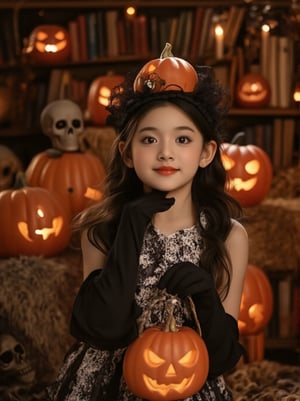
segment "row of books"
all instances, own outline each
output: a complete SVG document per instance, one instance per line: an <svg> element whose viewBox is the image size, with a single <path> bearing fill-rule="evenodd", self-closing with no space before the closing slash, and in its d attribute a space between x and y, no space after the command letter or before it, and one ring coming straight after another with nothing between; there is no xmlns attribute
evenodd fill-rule
<svg viewBox="0 0 300 401"><path fill-rule="evenodd" d="M235 45L243 22L246 11L245 7L232 6L221 13L217 13L215 8L199 6L195 9L183 9L173 16L163 12L158 15L149 15L139 14L131 16L126 15L123 10L99 10L80 15L68 23L71 37L72 51L72 61L80 61L91 60L105 56L112 57L130 54L146 55L150 53L158 56L167 42L172 44L176 55L193 60L208 56L214 56L215 46L215 35L214 28L217 23L221 23L224 28L223 43L225 51L232 49Z"/></svg>
<svg viewBox="0 0 300 401"><path fill-rule="evenodd" d="M170 9L160 9L156 16L152 9L146 13L138 13L132 16L128 16L123 8L102 9L101 8L78 14L76 18L65 22L71 36L71 62L94 60L103 57L116 57L124 55L159 55L167 41L173 45L175 55L186 58L192 61L208 56L214 56L215 48L215 24L221 24L223 28L222 43L225 52L229 52L236 44L244 19L246 7L233 6L217 9L213 7L200 6L193 8L173 8L170 16ZM0 29L0 64L9 64L13 62L16 47L13 23L7 19ZM52 23L56 23L54 14ZM21 42L27 38L21 38Z"/></svg>
<svg viewBox="0 0 300 401"><path fill-rule="evenodd" d="M289 117L275 117L272 122L264 123L255 123L252 125L248 125L241 127L240 131L245 133L245 144L253 144L258 146L264 150L268 155L272 163L274 172L293 165L294 161L294 150L296 147L295 140L297 139L295 134L296 130L296 122L295 118Z"/></svg>
<svg viewBox="0 0 300 401"><path fill-rule="evenodd" d="M270 277L270 282L272 287L274 303L272 316L266 330L266 335L270 338L299 338L300 334L300 281L294 280L290 275L283 277Z"/></svg>

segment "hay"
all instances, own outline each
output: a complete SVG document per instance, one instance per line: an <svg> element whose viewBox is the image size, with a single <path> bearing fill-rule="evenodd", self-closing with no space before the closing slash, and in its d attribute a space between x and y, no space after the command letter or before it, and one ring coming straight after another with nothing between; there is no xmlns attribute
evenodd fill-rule
<svg viewBox="0 0 300 401"><path fill-rule="evenodd" d="M74 340L69 333L69 321L72 305L80 280L81 272L70 267L58 259L47 259L40 257L20 257L0 260L0 280L1 284L0 301L0 314L2 319L1 334L11 334L21 342L25 347L32 365L37 373L39 382L50 382L56 375L63 361L64 356ZM8 322L4 326L3 322Z"/></svg>

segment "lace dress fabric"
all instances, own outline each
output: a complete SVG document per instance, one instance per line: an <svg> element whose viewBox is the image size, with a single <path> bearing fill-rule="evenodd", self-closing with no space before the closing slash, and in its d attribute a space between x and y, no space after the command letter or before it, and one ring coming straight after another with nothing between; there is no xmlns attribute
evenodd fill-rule
<svg viewBox="0 0 300 401"><path fill-rule="evenodd" d="M55 401L145 401L131 393L124 382L122 375L122 364L125 348L112 351L105 351L93 348L84 343L80 342L73 347L65 358L65 362L54 384L48 388L49 399ZM203 249L203 242L199 233L197 226L180 230L168 236L161 233L150 224L146 232L141 252L136 295L136 301L143 311L141 322L144 328L162 324L167 319L167 310L166 306L172 297L164 291L157 290L157 283L168 268L180 261L189 261L197 265ZM223 375L215 379L208 380L197 394L185 399L184 401L232 401L232 397L225 384ZM174 315L178 325L188 324L196 329L196 325L189 304L178 299L175 305Z"/></svg>

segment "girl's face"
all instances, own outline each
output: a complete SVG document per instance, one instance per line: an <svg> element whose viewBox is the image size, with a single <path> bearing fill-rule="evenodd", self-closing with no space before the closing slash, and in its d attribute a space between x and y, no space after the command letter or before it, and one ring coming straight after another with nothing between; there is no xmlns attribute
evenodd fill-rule
<svg viewBox="0 0 300 401"><path fill-rule="evenodd" d="M147 112L140 121L132 140L130 157L125 159L127 166L135 169L136 174L143 183L146 191L153 189L169 192L175 192L184 188L190 190L193 179L199 166L203 168L207 166L213 158L216 150L216 143L213 141L204 144L203 137L200 131L189 117L175 105L168 104L154 108ZM120 152L124 146L120 143Z"/></svg>

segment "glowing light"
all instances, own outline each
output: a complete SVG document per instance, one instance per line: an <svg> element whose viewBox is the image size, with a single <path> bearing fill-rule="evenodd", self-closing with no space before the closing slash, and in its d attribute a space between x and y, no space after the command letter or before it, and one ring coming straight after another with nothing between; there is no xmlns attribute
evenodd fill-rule
<svg viewBox="0 0 300 401"><path fill-rule="evenodd" d="M136 10L133 6L129 6L128 8L127 6L126 13L128 16L132 16L135 15L136 11Z"/></svg>

